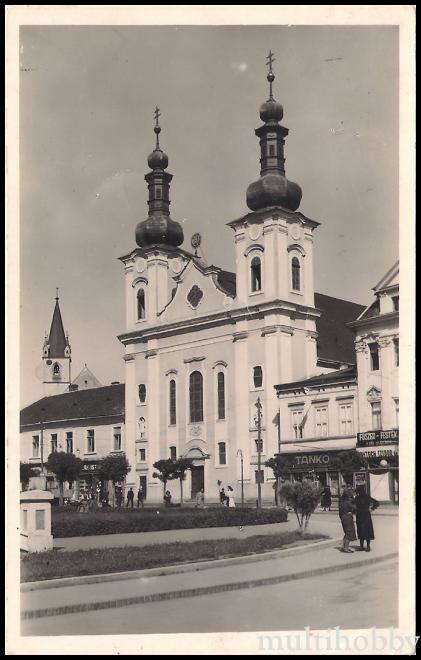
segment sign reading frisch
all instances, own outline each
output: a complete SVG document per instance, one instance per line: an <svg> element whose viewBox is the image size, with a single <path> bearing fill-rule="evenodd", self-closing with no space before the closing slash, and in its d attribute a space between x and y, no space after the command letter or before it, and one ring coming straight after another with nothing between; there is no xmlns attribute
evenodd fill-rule
<svg viewBox="0 0 421 660"><path fill-rule="evenodd" d="M389 430L376 430L357 434L357 447L362 447L384 445L389 444L394 442L399 443L399 429L391 429Z"/></svg>

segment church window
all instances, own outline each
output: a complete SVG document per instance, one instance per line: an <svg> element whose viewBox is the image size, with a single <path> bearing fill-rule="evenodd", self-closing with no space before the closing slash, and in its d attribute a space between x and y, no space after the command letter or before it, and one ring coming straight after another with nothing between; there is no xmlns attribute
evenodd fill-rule
<svg viewBox="0 0 421 660"><path fill-rule="evenodd" d="M139 384L138 389L139 401L140 403L144 403L146 399L146 388L145 384Z"/></svg>
<svg viewBox="0 0 421 660"><path fill-rule="evenodd" d="M225 420L225 376L222 371L217 374L217 390L218 412L218 420Z"/></svg>
<svg viewBox="0 0 421 660"><path fill-rule="evenodd" d="M170 449L170 459L172 460L176 460L177 458L177 450L175 446L171 446Z"/></svg>
<svg viewBox="0 0 421 660"><path fill-rule="evenodd" d="M259 257L255 256L251 262L251 291L254 292L260 291L262 287L261 265L261 261Z"/></svg>
<svg viewBox="0 0 421 660"><path fill-rule="evenodd" d="M195 371L190 374L189 389L190 411L190 422L203 422L203 376L199 371Z"/></svg>
<svg viewBox="0 0 421 660"><path fill-rule="evenodd" d="M32 457L36 458L39 457L40 443L39 437L38 435L34 435L33 437L32 435Z"/></svg>
<svg viewBox="0 0 421 660"><path fill-rule="evenodd" d="M255 366L253 369L253 383L255 388L261 388L263 384L263 374L262 367L260 366Z"/></svg>
<svg viewBox="0 0 421 660"><path fill-rule="evenodd" d="M143 462L144 461L146 461L146 450L145 448L141 448L140 450L139 448L139 460Z"/></svg>
<svg viewBox="0 0 421 660"><path fill-rule="evenodd" d="M56 362L53 366L53 375L56 376L60 376L60 365L57 363Z"/></svg>
<svg viewBox="0 0 421 660"><path fill-rule="evenodd" d="M291 262L292 278L292 289L296 291L300 291L301 290L300 279L300 263L298 258L297 257L293 257Z"/></svg>
<svg viewBox="0 0 421 660"><path fill-rule="evenodd" d="M137 314L138 320L144 320L146 317L146 308L145 293L144 289L139 289L139 290L137 294Z"/></svg>
<svg viewBox="0 0 421 660"><path fill-rule="evenodd" d="M170 425L176 425L176 381L173 379L171 379L169 385L169 407Z"/></svg>
<svg viewBox="0 0 421 660"><path fill-rule="evenodd" d="M138 426L139 426L140 438L142 438L146 437L146 421L144 417L140 417L139 419Z"/></svg>
<svg viewBox="0 0 421 660"><path fill-rule="evenodd" d="M370 365L371 371L378 371L380 367L379 353L379 349L377 343L372 343L369 345L370 359Z"/></svg>
<svg viewBox="0 0 421 660"><path fill-rule="evenodd" d="M219 442L218 445L218 456L219 464L222 465L226 465L227 461L226 460L226 443L224 442Z"/></svg>
<svg viewBox="0 0 421 660"><path fill-rule="evenodd" d="M87 430L87 453L94 453L95 451L95 437L94 430L90 429L91 430Z"/></svg>

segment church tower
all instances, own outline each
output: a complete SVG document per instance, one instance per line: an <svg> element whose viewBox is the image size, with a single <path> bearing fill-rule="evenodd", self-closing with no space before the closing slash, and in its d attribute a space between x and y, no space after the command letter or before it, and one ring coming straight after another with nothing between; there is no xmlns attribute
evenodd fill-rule
<svg viewBox="0 0 421 660"><path fill-rule="evenodd" d="M59 304L58 289L56 299L49 335L45 334L43 350L43 376L44 394L48 396L65 392L69 387L71 380L71 349L68 335L65 333Z"/></svg>

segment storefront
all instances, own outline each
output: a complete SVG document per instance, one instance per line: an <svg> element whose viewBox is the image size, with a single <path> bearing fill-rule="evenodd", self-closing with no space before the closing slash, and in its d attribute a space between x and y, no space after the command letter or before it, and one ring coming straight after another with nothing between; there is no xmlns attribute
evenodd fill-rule
<svg viewBox="0 0 421 660"><path fill-rule="evenodd" d="M300 481L304 479L309 479L318 483L321 487L329 486L333 497L338 497L345 483L343 476L335 465L334 459L339 453L350 450L346 448L333 450L305 450L294 453L290 452L281 453L277 455L286 458L289 464L287 473L289 481Z"/></svg>
<svg viewBox="0 0 421 660"><path fill-rule="evenodd" d="M369 491L372 497L380 501L386 502L399 503L399 429L391 429L389 430L378 430L357 434L357 451L362 454L368 465L369 483Z"/></svg>

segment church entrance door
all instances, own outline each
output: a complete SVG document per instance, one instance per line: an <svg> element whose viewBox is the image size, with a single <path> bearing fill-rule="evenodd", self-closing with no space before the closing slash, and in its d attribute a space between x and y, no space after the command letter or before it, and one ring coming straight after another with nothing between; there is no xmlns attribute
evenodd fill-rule
<svg viewBox="0 0 421 660"><path fill-rule="evenodd" d="M204 488L204 466L193 466L191 469L191 499L194 499L199 491Z"/></svg>

